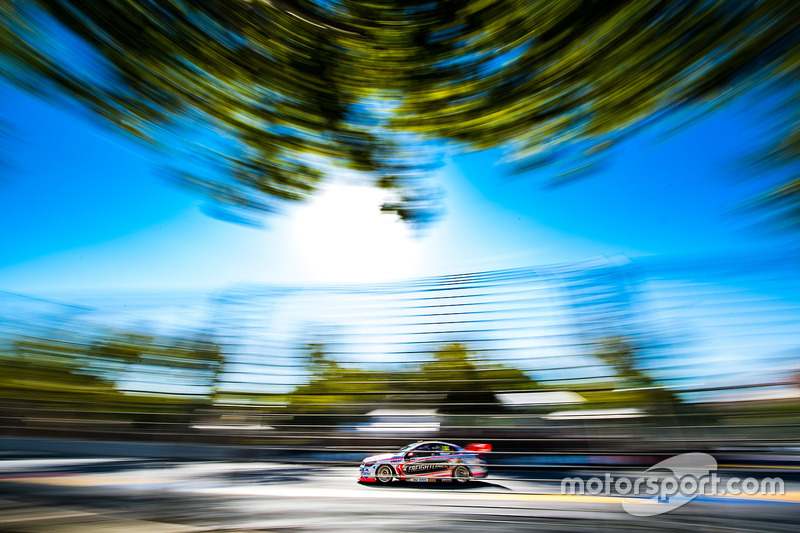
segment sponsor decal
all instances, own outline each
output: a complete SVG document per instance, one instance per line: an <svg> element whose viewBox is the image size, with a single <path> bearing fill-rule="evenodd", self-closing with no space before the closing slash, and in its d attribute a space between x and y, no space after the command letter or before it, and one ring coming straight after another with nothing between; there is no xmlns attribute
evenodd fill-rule
<svg viewBox="0 0 800 533"><path fill-rule="evenodd" d="M448 464L444 463L412 463L403 466L403 472L406 474L416 474L427 473L445 470L448 468Z"/></svg>

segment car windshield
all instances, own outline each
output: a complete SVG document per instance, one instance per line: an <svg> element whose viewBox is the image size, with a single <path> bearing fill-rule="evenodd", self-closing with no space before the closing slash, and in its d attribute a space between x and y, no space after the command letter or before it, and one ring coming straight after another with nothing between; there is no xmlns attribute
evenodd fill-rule
<svg viewBox="0 0 800 533"><path fill-rule="evenodd" d="M450 444L441 444L442 451L451 451L455 452L462 451L460 447ZM423 443L417 442L405 446L398 451L398 454L405 453L418 446Z"/></svg>

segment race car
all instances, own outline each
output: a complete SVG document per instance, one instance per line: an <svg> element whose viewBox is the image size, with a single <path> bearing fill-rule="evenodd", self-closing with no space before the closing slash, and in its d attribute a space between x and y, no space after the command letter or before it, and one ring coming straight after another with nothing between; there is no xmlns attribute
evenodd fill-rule
<svg viewBox="0 0 800 533"><path fill-rule="evenodd" d="M360 467L360 482L376 482L385 484L397 480L413 480L426 481L449 480L465 483L475 478L485 478L488 474L487 463L480 453L491 451L491 444L469 444L465 449L450 443L438 441L419 441L402 448L395 453L376 455L365 458Z"/></svg>

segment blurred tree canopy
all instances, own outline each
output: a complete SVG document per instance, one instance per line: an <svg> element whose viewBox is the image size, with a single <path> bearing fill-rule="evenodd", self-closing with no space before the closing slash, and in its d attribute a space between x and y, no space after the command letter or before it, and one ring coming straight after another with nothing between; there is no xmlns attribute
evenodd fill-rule
<svg viewBox="0 0 800 533"><path fill-rule="evenodd" d="M9 342L7 348L0 351L0 400L34 399L41 401L73 402L77 404L95 403L107 409L147 400L147 396L166 398L177 390L178 398L189 400L211 397L224 361L219 345L198 336L168 337L124 331L107 331L92 338L79 335L60 335L22 336ZM125 394L126 383L136 383L141 392L134 398Z"/></svg>
<svg viewBox="0 0 800 533"><path fill-rule="evenodd" d="M175 169L172 176L206 194L234 215L275 209L280 202L305 199L318 189L330 164L367 172L375 184L394 192L383 209L411 222L424 223L436 215L437 201L424 175L438 163L423 143L449 141L464 149L505 146L520 172L556 161L570 169L560 179L569 179L591 169L604 152L648 122L676 108L697 104L717 105L757 85L792 83L800 60L800 4L792 0L688 1L624 0L371 0L197 0L3 0L0 46L4 76L38 94L74 99L115 127L169 152L184 137L197 164ZM765 198L790 211L797 210L800 182L789 180ZM768 156L771 160L796 161L800 137L794 120L791 131Z"/></svg>
<svg viewBox="0 0 800 533"><path fill-rule="evenodd" d="M86 350L84 346L70 339L32 338L19 338L11 343L9 349L0 351L0 390L2 394L0 401L36 399L42 401L55 400L92 402L104 403L116 397L115 385L111 379L88 372L81 355Z"/></svg>
<svg viewBox="0 0 800 533"><path fill-rule="evenodd" d="M594 355L613 370L616 375L617 385L612 393L586 394L587 399L594 401L616 402L625 405L648 406L656 412L673 412L674 408L680 404L680 399L670 390L661 386L641 368L640 352L642 347L636 345L631 339L623 337L607 337L599 341L595 348Z"/></svg>
<svg viewBox="0 0 800 533"><path fill-rule="evenodd" d="M514 389L531 389L537 387L537 383L520 370L506 365L478 360L465 344L453 343L444 345L435 350L430 361L393 370L375 370L347 367L327 357L324 345L315 344L308 347L308 370L310 374L309 382L296 388L289 396L291 412L304 413L358 413L382 404L395 403L408 407L422 398L425 403L431 403L430 397L435 397L434 403L441 403L445 411L459 411L459 404L485 404L481 406L471 405L463 407L470 412L478 412L498 403L493 392Z"/></svg>

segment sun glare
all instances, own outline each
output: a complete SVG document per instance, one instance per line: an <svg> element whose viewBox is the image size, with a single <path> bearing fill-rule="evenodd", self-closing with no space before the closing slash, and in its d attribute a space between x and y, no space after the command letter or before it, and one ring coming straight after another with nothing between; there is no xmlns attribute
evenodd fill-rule
<svg viewBox="0 0 800 533"><path fill-rule="evenodd" d="M398 220L396 216L380 213L385 192L372 187L336 184L331 186L308 203L298 208L292 219L293 246L303 268L311 280L319 282L373 282L395 279L410 276L419 252L420 244L408 226Z"/></svg>

